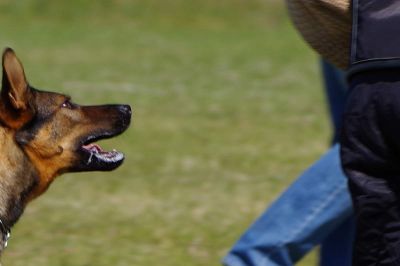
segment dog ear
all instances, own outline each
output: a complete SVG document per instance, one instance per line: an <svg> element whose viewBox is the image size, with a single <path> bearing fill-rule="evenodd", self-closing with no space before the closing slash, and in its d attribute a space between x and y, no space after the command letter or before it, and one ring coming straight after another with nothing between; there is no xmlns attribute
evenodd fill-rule
<svg viewBox="0 0 400 266"><path fill-rule="evenodd" d="M27 95L29 90L24 71L23 67L21 63L16 56L14 52L11 48L6 48L3 53L2 61L3 69L3 78L2 83L3 89L9 98L10 102L16 110L27 110Z"/></svg>
<svg viewBox="0 0 400 266"><path fill-rule="evenodd" d="M0 109L2 113L1 116L1 120L13 128L18 127L28 122L33 116L33 109L30 104L30 100L32 96L31 90L26 79L23 67L21 63L11 48L6 48L3 53L2 60L3 72L2 83L1 98Z"/></svg>

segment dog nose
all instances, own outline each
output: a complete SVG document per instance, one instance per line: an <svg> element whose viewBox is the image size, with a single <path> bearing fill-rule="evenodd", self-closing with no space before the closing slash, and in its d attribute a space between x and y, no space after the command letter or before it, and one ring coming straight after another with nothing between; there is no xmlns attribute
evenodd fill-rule
<svg viewBox="0 0 400 266"><path fill-rule="evenodd" d="M119 108L119 110L123 113L130 115L132 114L132 110L130 106L128 105L120 105Z"/></svg>

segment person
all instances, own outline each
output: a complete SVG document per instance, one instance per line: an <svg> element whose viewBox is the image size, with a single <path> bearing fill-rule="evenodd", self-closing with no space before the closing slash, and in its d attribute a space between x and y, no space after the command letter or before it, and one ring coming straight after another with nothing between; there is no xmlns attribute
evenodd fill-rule
<svg viewBox="0 0 400 266"><path fill-rule="evenodd" d="M320 266L346 266L351 265L352 236L354 232L354 223L352 215L352 206L347 184L347 179L342 171L339 156L339 147L337 143L342 122L342 114L344 109L346 97L346 87L343 72L323 60L321 65L333 127L333 147L312 166L307 170L272 204L242 236L223 259L222 263L227 266L254 266L293 265L315 246L321 243L320 256Z"/></svg>
<svg viewBox="0 0 400 266"><path fill-rule="evenodd" d="M397 26L400 22L400 1L362 0L348 0L317 0L313 1L287 0L292 11L292 17L305 40L325 58L338 65L348 68L349 94L344 114L343 129L340 140L341 144L341 164L348 178L354 211L356 230L353 251L353 265L358 266L381 265L400 265L400 105L400 34ZM351 28L351 35L346 34Z"/></svg>
<svg viewBox="0 0 400 266"><path fill-rule="evenodd" d="M380 265L400 265L400 111L400 37L398 27L400 20L400 1L364 0L352 0L353 16L350 61L348 75L350 92L348 105L346 106L341 143L341 158L344 171L349 178L349 182L356 218L356 232L353 259L353 265L359 266Z"/></svg>

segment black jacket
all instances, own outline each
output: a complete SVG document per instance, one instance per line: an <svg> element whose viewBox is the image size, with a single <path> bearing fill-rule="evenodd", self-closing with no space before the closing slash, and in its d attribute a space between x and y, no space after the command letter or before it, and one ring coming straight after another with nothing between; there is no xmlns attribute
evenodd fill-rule
<svg viewBox="0 0 400 266"><path fill-rule="evenodd" d="M354 206L356 221L356 237L353 256L353 264L359 266L367 266L400 265L400 0L353 0L353 24L351 40L351 49L349 77L350 83L350 97L345 111L344 124L341 140L341 154L343 169L348 176Z"/></svg>

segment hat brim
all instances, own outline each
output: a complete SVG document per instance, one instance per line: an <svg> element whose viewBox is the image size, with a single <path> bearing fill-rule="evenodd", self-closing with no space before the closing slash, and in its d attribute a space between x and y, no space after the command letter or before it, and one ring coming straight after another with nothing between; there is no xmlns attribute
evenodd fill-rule
<svg viewBox="0 0 400 266"><path fill-rule="evenodd" d="M290 16L295 26L307 43L319 53L326 60L340 68L345 69L348 67L350 54L351 25L351 17L350 0L315 0L311 1L299 0L286 0Z"/></svg>

